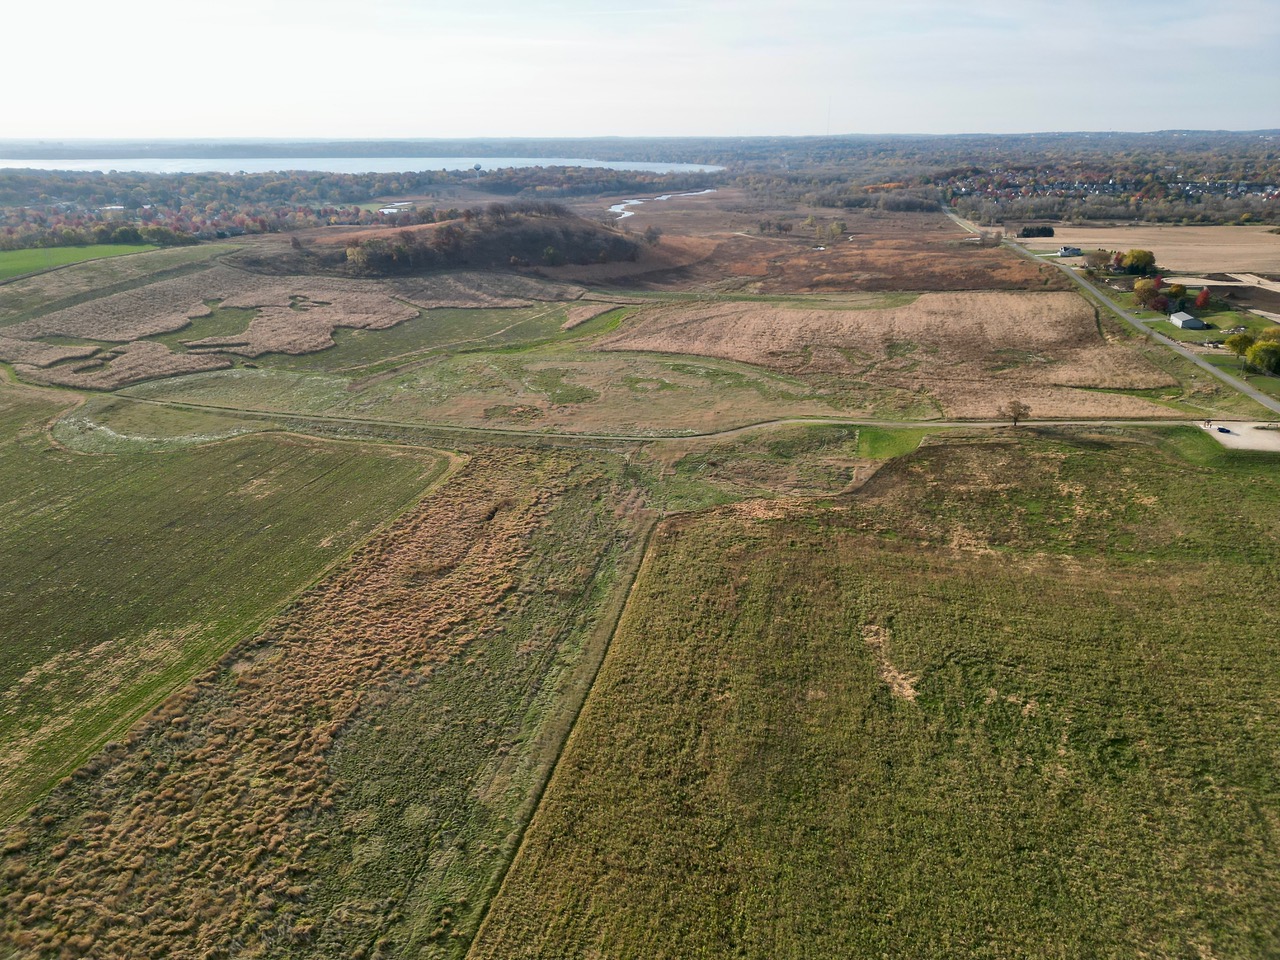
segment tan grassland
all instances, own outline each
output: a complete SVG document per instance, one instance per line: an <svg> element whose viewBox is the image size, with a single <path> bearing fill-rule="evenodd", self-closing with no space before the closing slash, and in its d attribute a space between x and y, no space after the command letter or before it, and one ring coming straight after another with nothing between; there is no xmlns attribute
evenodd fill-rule
<svg viewBox="0 0 1280 960"><path fill-rule="evenodd" d="M88 389L109 390L151 379L221 369L231 366L231 362L224 357L186 353L175 353L163 344L150 341L136 341L105 352L85 362L48 367L38 367L17 362L14 368L24 379L37 383Z"/></svg>
<svg viewBox="0 0 1280 960"><path fill-rule="evenodd" d="M418 315L418 309L392 300L383 294L358 292L342 295L334 302L315 301L296 295L290 296L290 303L254 304L261 309L243 334L187 341L189 348L215 349L250 357L256 357L269 352L300 354L318 351L333 345L332 332L339 327L357 329L382 330ZM260 294L238 299L260 299Z"/></svg>
<svg viewBox="0 0 1280 960"><path fill-rule="evenodd" d="M50 344L39 341L21 340L0 336L0 361L39 367L45 367L66 360L89 357L96 353L98 348L92 345L76 346L67 346Z"/></svg>
<svg viewBox="0 0 1280 960"><path fill-rule="evenodd" d="M1034 249L1071 245L1085 250L1099 248L1110 250L1148 249L1155 254L1158 265L1167 270L1215 272L1253 272L1267 274L1280 274L1280 237L1268 226L1169 226L1149 225L1130 227L1081 227L1065 225L1056 227L1053 239L1029 241Z"/></svg>
<svg viewBox="0 0 1280 960"><path fill-rule="evenodd" d="M816 310L753 302L660 305L645 311L599 345L602 349L702 355L761 365L792 374L833 374L932 394L947 416L988 417L1001 399L1017 393L1036 409L1058 416L1172 416L1168 409L1140 398L1100 393L1081 388L1146 389L1173 384L1171 378L1119 342L1110 343L1101 335L1092 307L1073 293L926 293L905 306L862 310Z"/></svg>
<svg viewBox="0 0 1280 960"><path fill-rule="evenodd" d="M53 844L37 821L10 831L3 855L11 912L0 924L0 949L38 955L64 944L69 930L76 932L73 952L101 957L210 956L209 947L252 935L264 957L275 934L288 943L307 943L325 919L309 910L305 898L327 879L316 867L331 839L314 832L314 823L339 802L343 789L330 774L331 751L338 736L393 683L424 683L436 667L500 627L504 601L515 589L533 530L542 525L564 487L576 482L575 464L558 460L540 485L526 482L537 456L511 452L477 457L448 485L357 552L348 566L308 593L252 644L170 702L66 786L52 804L68 804L76 813L60 823ZM74 886L48 881L31 859L39 848L56 863L58 877L74 877ZM96 784L93 804L75 806L76 784L84 779ZM342 906L328 920L329 928L347 923L349 910ZM564 580L586 575L573 569Z"/></svg>

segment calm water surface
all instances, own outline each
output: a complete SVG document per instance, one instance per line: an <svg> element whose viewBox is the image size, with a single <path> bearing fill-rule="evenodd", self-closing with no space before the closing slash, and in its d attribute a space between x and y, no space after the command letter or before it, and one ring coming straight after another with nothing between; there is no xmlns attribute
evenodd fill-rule
<svg viewBox="0 0 1280 960"><path fill-rule="evenodd" d="M215 159L181 158L90 159L84 160L17 160L0 158L0 169L15 168L88 172L199 173L210 172L233 173L259 173L289 170L340 173L387 173L435 170L471 170L478 164L485 170L547 166L568 166L646 172L661 174L672 173L717 172L723 167L685 163L651 163L631 161L605 161L576 158L448 157L317 158L227 158Z"/></svg>

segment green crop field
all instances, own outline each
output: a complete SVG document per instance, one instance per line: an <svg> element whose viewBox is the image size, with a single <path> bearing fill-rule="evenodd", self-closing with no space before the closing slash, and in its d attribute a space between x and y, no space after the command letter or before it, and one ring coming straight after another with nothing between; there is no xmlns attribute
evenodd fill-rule
<svg viewBox="0 0 1280 960"><path fill-rule="evenodd" d="M157 249L152 245L111 244L74 247L62 247L16 250L0 252L0 280L83 261L127 255Z"/></svg>
<svg viewBox="0 0 1280 960"><path fill-rule="evenodd" d="M886 468L855 499L744 512L735 507L662 525L603 669L526 839L477 939L471 957L992 957L1273 956L1280 934L1276 823L1280 823L1280 649L1280 618L1268 600L1280 539L1280 498L1273 456L1226 456L1190 430L1161 441L1100 436L932 443Z"/></svg>
<svg viewBox="0 0 1280 960"><path fill-rule="evenodd" d="M281 436L245 438L166 453L87 457L52 446L40 428L67 405L67 396L0 386L0 600L4 613L0 727L0 819L9 820L81 761L257 626L261 620L389 517L411 502L441 473L445 462L434 454Z"/></svg>

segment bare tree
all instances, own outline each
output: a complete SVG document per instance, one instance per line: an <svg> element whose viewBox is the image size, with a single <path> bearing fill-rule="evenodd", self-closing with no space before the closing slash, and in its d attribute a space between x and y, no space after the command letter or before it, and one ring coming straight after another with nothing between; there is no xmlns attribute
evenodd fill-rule
<svg viewBox="0 0 1280 960"><path fill-rule="evenodd" d="M1018 399L1010 399L997 410L997 416L1001 419L1008 419L1015 428L1020 421L1027 418L1031 412L1029 405Z"/></svg>

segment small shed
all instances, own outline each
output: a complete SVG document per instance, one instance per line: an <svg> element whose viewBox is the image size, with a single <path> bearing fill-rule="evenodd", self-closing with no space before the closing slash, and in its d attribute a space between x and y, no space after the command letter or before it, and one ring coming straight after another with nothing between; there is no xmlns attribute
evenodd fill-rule
<svg viewBox="0 0 1280 960"><path fill-rule="evenodd" d="M1184 329L1207 329L1207 325L1203 321L1184 312L1177 312L1171 315L1170 320L1175 326Z"/></svg>

